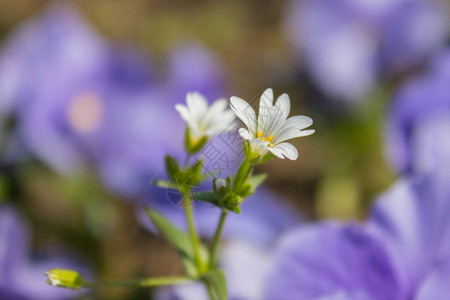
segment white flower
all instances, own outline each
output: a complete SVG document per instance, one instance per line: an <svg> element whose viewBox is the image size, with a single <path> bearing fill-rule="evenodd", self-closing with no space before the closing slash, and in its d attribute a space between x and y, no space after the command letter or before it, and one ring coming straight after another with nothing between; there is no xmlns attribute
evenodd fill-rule
<svg viewBox="0 0 450 300"><path fill-rule="evenodd" d="M207 101L200 93L195 92L193 93L188 93L186 97L187 106L178 103L175 108L180 114L182 118L187 124L190 130L190 134L196 138L209 137L228 131L234 128L234 122L235 116L233 112L227 109L227 101L223 99L216 100L209 108Z"/></svg>
<svg viewBox="0 0 450 300"><path fill-rule="evenodd" d="M316 130L302 130L314 124L312 119L306 116L295 116L288 118L290 110L290 102L288 94L282 94L277 100L275 104L273 102L273 90L269 88L264 91L261 97L260 103L258 121L254 110L247 102L240 98L236 97L231 97L231 107L237 116L248 128L239 128L239 133L242 138L250 142L251 150L262 157L270 152L282 159L287 158L293 160L298 159L298 151L293 145L284 141L313 134Z"/></svg>

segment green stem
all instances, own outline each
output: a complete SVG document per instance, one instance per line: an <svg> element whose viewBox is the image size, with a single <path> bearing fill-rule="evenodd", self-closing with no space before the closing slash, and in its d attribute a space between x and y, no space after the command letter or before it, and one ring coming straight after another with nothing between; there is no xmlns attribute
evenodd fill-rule
<svg viewBox="0 0 450 300"><path fill-rule="evenodd" d="M191 154L187 153L184 163L184 166L187 167L189 162L190 157L191 159Z"/></svg>
<svg viewBox="0 0 450 300"><path fill-rule="evenodd" d="M207 289L209 298L211 300L215 300L216 298L214 294L213 290L211 286L208 282L205 282L205 285Z"/></svg>
<svg viewBox="0 0 450 300"><path fill-rule="evenodd" d="M204 271L204 264L201 258L200 253L200 243L195 226L192 205L190 197L190 192L186 192L184 196L184 201L187 223L188 225L188 229L193 248L194 252L194 256L197 267L200 273Z"/></svg>
<svg viewBox="0 0 450 300"><path fill-rule="evenodd" d="M132 281L121 282L99 283L92 283L88 282L84 283L84 287L94 287L98 288L107 287L151 287L158 286L173 285L187 283L193 280L187 277L173 276L175 277L165 277L151 278L143 279Z"/></svg>
<svg viewBox="0 0 450 300"><path fill-rule="evenodd" d="M223 230L224 225L228 212L227 210L222 210L222 211L213 239L211 249L209 264L209 269L210 269L214 268L216 261L217 254Z"/></svg>

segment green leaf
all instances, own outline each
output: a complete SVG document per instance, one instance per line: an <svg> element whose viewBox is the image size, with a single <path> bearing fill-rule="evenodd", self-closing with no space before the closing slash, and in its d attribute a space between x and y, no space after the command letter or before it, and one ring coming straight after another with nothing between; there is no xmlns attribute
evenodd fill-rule
<svg viewBox="0 0 450 300"><path fill-rule="evenodd" d="M164 180L157 180L155 183L155 185L161 188L163 188L167 189L167 188L171 189L178 190L179 186L173 182L168 181Z"/></svg>
<svg viewBox="0 0 450 300"><path fill-rule="evenodd" d="M248 184L249 182L252 186L252 190L255 191L259 185L260 185L264 182L267 177L267 174L261 174L253 176L248 179Z"/></svg>
<svg viewBox="0 0 450 300"><path fill-rule="evenodd" d="M180 168L178 163L176 159L173 157L169 155L166 155L165 158L165 162L166 170L170 177L173 178L180 172Z"/></svg>
<svg viewBox="0 0 450 300"><path fill-rule="evenodd" d="M190 195L192 195L192 199L195 200L206 202L214 205L220 207L218 201L218 200L214 192L212 191L207 191L205 192L195 192Z"/></svg>
<svg viewBox="0 0 450 300"><path fill-rule="evenodd" d="M248 160L244 160L242 163L242 164L238 170L234 179L234 185L233 187L235 191L239 191L240 187L244 184L247 179L247 178L250 173L251 169L251 165L249 161Z"/></svg>
<svg viewBox="0 0 450 300"><path fill-rule="evenodd" d="M148 209L147 214L157 229L160 234L171 244L172 244L177 251L181 259L187 274L191 277L197 278L199 275L195 264L194 251L191 241L187 233L183 232L172 224L163 216L155 211ZM206 249L203 245L200 245L200 254L203 260L207 261L208 257L208 253Z"/></svg>
<svg viewBox="0 0 450 300"><path fill-rule="evenodd" d="M261 164L273 159L275 156L275 155L271 153L266 155L259 161L259 164Z"/></svg>
<svg viewBox="0 0 450 300"><path fill-rule="evenodd" d="M213 270L203 275L203 278L211 287L216 297L220 300L227 300L228 298L226 279L223 271L221 270Z"/></svg>
<svg viewBox="0 0 450 300"><path fill-rule="evenodd" d="M221 206L221 205L218 200L217 197L213 191L210 191L206 192L202 192L192 193L192 199L208 203L222 209L226 209L237 214L241 213L240 207L239 206L235 206L230 208Z"/></svg>
<svg viewBox="0 0 450 300"><path fill-rule="evenodd" d="M248 183L245 183L237 192L238 195L244 198L248 197L249 195L253 194L253 192L252 185Z"/></svg>

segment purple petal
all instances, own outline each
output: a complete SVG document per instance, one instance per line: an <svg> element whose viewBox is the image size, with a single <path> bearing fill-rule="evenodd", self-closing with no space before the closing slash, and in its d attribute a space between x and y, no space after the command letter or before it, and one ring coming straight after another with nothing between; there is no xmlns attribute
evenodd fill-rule
<svg viewBox="0 0 450 300"><path fill-rule="evenodd" d="M281 300L298 299L344 299L343 295L350 298L345 299L399 299L400 292L394 271L385 250L380 243L360 226L353 224L322 223L322 224L301 227L285 236L275 256L272 269L266 281L266 290L264 299L277 299Z"/></svg>
<svg viewBox="0 0 450 300"><path fill-rule="evenodd" d="M450 79L450 54L446 51L435 58L431 69L421 77L412 79L399 89L389 109L385 130L386 142L386 151L392 165L398 170L405 173L423 174L431 171L436 167L450 159L448 139L440 137L448 127L450 112L450 87L448 83Z"/></svg>
<svg viewBox="0 0 450 300"><path fill-rule="evenodd" d="M447 182L450 174L447 170L442 170L430 176L418 179L403 180L398 183L389 191L380 197L376 202L368 221L369 230L379 237L388 250L401 281L407 291L408 295L412 295L423 277L435 267L437 263L446 259L450 250L450 187Z"/></svg>

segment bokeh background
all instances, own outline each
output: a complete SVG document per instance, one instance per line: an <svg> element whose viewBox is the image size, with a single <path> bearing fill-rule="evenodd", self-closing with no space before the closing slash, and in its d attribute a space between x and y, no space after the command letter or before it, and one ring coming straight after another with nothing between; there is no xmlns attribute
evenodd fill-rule
<svg viewBox="0 0 450 300"><path fill-rule="evenodd" d="M314 118L314 136L294 140L300 154L298 161L274 160L259 167L256 171L270 174L263 190L249 201L242 216L233 217L227 227L227 239L252 240L259 247L272 247L283 231L302 222L326 219L364 219L375 196L388 188L401 174L430 168L428 145L405 158L391 133L403 126L409 135L418 136L413 143L421 139L411 123L395 124L396 119L409 118L417 112L396 116L397 98L406 97L402 91L437 66L444 66L449 27L447 2L410 0L382 1L351 0L247 1L161 1L143 0L121 1L25 1L3 0L0 4L0 196L1 204L0 239L0 291L3 299L153 299L155 290L131 289L97 290L75 295L45 286L43 272L53 266L76 266L90 276L103 281L165 275L182 274L182 268L173 249L152 233L142 215L141 208L149 206L163 211L182 226L182 210L167 193L152 186L152 180L165 177L162 158L167 152L183 160L182 141L185 126L174 109L175 103L184 103L186 92L199 91L212 101L220 97L239 96L257 106L258 98L265 88L272 87L276 95L289 93L292 105L291 114L303 114ZM212 145L223 150L209 161L228 173L241 157L238 143L226 135ZM196 205L200 226L206 240L216 221L214 208ZM422 95L424 108L434 93L427 91ZM447 136L444 132L437 140L446 142Z"/></svg>

